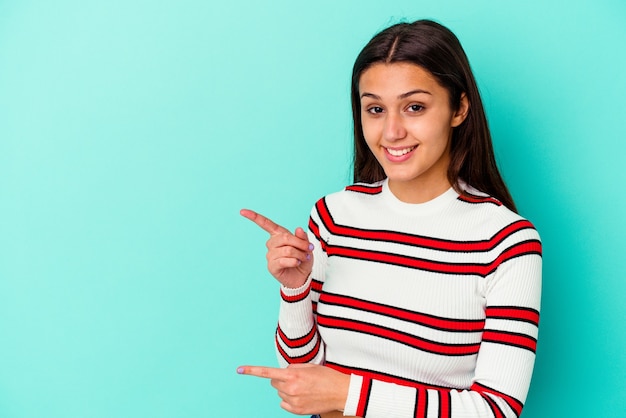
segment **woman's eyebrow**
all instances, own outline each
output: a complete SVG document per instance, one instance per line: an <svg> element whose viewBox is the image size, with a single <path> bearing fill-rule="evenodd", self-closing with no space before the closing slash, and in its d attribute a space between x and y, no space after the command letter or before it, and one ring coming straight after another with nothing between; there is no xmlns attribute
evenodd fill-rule
<svg viewBox="0 0 626 418"><path fill-rule="evenodd" d="M366 97L370 97L376 100L380 100L381 99L380 96L376 95L372 93L371 93L366 92L362 93L360 97L362 98Z"/></svg>
<svg viewBox="0 0 626 418"><path fill-rule="evenodd" d="M415 89L402 94L398 96L398 99L404 99L411 96L415 94L425 94L432 95L432 93L426 90L420 89ZM370 97L376 100L380 100L382 98L381 97L372 93L365 92L363 93L362 93L360 97L362 98L366 97Z"/></svg>
<svg viewBox="0 0 626 418"><path fill-rule="evenodd" d="M415 94L425 94L432 95L432 93L426 90L420 89L416 89L402 94L398 96L399 99L403 99Z"/></svg>

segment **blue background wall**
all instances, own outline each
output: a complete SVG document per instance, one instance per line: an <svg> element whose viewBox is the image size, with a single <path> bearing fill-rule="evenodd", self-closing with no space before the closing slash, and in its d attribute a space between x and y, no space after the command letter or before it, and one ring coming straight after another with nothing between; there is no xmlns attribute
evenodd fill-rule
<svg viewBox="0 0 626 418"><path fill-rule="evenodd" d="M241 206L256 209L291 228L305 224L312 204L319 196L340 189L350 178L349 72L359 50L376 31L403 19L433 18L449 26L464 43L483 93L501 167L523 215L533 220L543 237L545 257L543 308L537 363L524 417L625 417L626 364L624 220L626 53L626 4L619 0L498 2L451 0L273 2L177 0L44 1L0 0L0 416L9 418L42 417L282 417L277 396L267 382L236 375L235 368L244 363L274 365L273 336L277 310L277 286L264 267L264 234L237 214Z"/></svg>

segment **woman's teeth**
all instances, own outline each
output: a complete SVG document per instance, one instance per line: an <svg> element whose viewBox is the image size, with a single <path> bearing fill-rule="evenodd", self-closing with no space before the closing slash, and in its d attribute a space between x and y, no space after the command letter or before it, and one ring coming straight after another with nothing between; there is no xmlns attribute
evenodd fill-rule
<svg viewBox="0 0 626 418"><path fill-rule="evenodd" d="M387 152L393 156L394 156L398 157L406 154L410 152L416 148L416 146L415 146L407 148L396 150L388 148L386 148Z"/></svg>

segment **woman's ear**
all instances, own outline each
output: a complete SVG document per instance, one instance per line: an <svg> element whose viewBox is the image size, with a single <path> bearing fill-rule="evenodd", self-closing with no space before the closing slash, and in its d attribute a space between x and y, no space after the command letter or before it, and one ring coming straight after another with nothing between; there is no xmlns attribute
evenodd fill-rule
<svg viewBox="0 0 626 418"><path fill-rule="evenodd" d="M466 94L462 93L459 103L459 106L452 119L451 124L452 127L456 127L460 125L466 118L469 112L470 104Z"/></svg>

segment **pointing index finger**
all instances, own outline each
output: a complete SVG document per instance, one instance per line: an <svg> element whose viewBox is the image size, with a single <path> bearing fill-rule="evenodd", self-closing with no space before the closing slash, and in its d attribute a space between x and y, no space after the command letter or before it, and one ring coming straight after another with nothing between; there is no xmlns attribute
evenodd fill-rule
<svg viewBox="0 0 626 418"><path fill-rule="evenodd" d="M275 223L268 218L260 214L248 209L242 209L240 212L241 215L250 220L256 224L271 235L276 235L274 234L289 232L287 229Z"/></svg>
<svg viewBox="0 0 626 418"><path fill-rule="evenodd" d="M285 369L279 368L266 367L258 366L242 366L237 369L237 373L249 375L269 379L275 379L279 380L284 377Z"/></svg>

